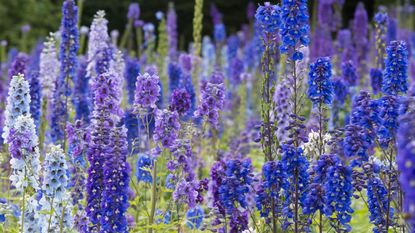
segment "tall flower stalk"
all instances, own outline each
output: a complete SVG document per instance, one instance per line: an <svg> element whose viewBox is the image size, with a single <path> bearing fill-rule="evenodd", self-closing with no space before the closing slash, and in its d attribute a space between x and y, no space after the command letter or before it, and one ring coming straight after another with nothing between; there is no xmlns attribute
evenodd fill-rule
<svg viewBox="0 0 415 233"><path fill-rule="evenodd" d="M332 68L330 60L328 57L317 58L316 62L311 64L310 67L309 78L308 82L309 86L308 91L308 95L312 103L314 108L318 108L318 116L319 120L318 129L318 158L329 151L325 151L324 139L325 129L325 112L324 105L332 103L333 97L333 86L331 78L331 70ZM322 233L323 231L323 213L321 209L320 210L319 232ZM322 184L317 183L316 185L317 187Z"/></svg>
<svg viewBox="0 0 415 233"><path fill-rule="evenodd" d="M66 0L63 5L62 9L61 34L61 38L59 55L60 67L60 72L55 84L55 89L52 100L51 135L53 141L62 143L64 151L66 147L66 137L65 135L66 123L68 119L68 106L69 96L71 93L70 86L76 75L77 61L77 55L79 44L77 21L77 7L74 0Z"/></svg>
<svg viewBox="0 0 415 233"><path fill-rule="evenodd" d="M302 139L301 134L302 123L303 117L300 116L301 101L302 77L296 63L304 58L304 54L299 48L308 46L309 42L309 18L307 4L307 0L283 0L281 8L281 14L280 35L282 42L280 48L280 52L287 55L287 60L291 65L290 70L292 73L291 79L292 97L292 105L293 105L291 117L292 117L290 127L292 141L288 142L294 146L294 152L299 147ZM292 194L293 200L293 212L294 232L296 233L300 232L300 195L301 167L293 167L292 176L293 176L291 186L293 186L293 190ZM301 153L294 153L295 159L301 161Z"/></svg>

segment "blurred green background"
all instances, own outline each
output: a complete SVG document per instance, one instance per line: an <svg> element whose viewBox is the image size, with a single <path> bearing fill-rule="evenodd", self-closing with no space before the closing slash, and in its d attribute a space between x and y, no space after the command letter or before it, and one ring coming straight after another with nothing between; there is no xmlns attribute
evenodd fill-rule
<svg viewBox="0 0 415 233"><path fill-rule="evenodd" d="M52 31L57 31L60 23L60 8L63 0L0 0L0 40L7 40L10 46L18 45L21 35L21 26L28 24L32 27L28 35L29 39L29 44L32 45L38 40ZM106 11L110 30L117 29L122 33L127 22L126 16L128 9L128 5L132 2L140 2L141 14L140 18L147 22L155 22L155 13L158 11L166 12L169 0L140 0L136 1L120 0L84 0L84 7L82 15L82 25L90 25L93 16L96 11L101 9ZM247 22L246 13L246 7L250 0L204 0L204 21L203 34L211 34L212 30L212 26L211 19L209 15L210 4L215 3L224 16L224 20L227 27L227 32L236 32L240 27L240 25ZM178 27L179 33L183 42L191 41L192 37L192 20L193 16L194 0L173 0L178 16ZM395 4L401 0L363 0L365 6L369 13L371 18L377 5L384 4ZM353 16L354 10L359 0L345 0L345 5L343 10L344 22L345 26ZM254 1L256 5L265 1ZM314 0L310 0L310 5L317 2Z"/></svg>

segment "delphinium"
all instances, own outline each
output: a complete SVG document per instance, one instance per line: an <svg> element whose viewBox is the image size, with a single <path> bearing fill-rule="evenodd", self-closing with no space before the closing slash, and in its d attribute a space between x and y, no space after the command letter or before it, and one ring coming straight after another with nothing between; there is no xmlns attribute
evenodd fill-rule
<svg viewBox="0 0 415 233"><path fill-rule="evenodd" d="M142 74L138 74L137 80L135 84L136 86L134 104L136 107L138 112L140 110L145 110L148 108L152 109L156 108L156 104L160 96L160 87L159 82L160 82L159 78L157 74L153 74L146 73Z"/></svg>
<svg viewBox="0 0 415 233"><path fill-rule="evenodd" d="M20 74L25 75L26 73L27 67L29 60L28 56L24 53L18 53L16 57L14 59L9 69L8 74L9 79L12 79L13 76Z"/></svg>
<svg viewBox="0 0 415 233"><path fill-rule="evenodd" d="M212 197L211 206L215 214L215 218L211 224L220 232L228 232L228 223L229 225L229 232L235 233L238 232L242 232L248 229L248 214L249 208L247 200L248 193L252 190L252 186L253 178L251 160L247 158L248 159L240 160L217 161L213 166L211 170L211 180L209 186L209 192Z"/></svg>
<svg viewBox="0 0 415 233"><path fill-rule="evenodd" d="M341 158L335 157L339 155L333 155L333 160L334 164L333 164L327 168L325 176L326 176L326 180L323 189L325 191L323 199L324 201L324 207L322 210L324 214L330 221L330 225L337 232L350 232L352 228L351 229L350 222L351 218L354 211L351 206L352 199L353 195L352 174L352 168L345 163Z"/></svg>
<svg viewBox="0 0 415 233"><path fill-rule="evenodd" d="M129 186L130 176L129 178L130 169L127 158L126 127L116 127L111 130L112 148L111 152L106 155L106 160L104 163L103 173L104 183L103 198L101 204L102 211L101 224L101 232L110 233L114 233L116 232L123 233L130 232L127 224L126 211L129 205L128 198Z"/></svg>
<svg viewBox="0 0 415 233"><path fill-rule="evenodd" d="M197 205L197 206L188 210L186 214L186 222L187 226L191 229L200 229L202 225L203 217L204 219L204 213L202 208L200 207L202 206Z"/></svg>
<svg viewBox="0 0 415 233"><path fill-rule="evenodd" d="M90 113L89 94L89 85L90 77L86 76L87 72L86 68L88 63L84 57L81 57L79 60L76 79L74 83L73 102L75 109L76 114L75 119L84 121L88 123L90 119L89 117Z"/></svg>
<svg viewBox="0 0 415 233"><path fill-rule="evenodd" d="M219 117L220 111L224 108L225 88L222 77L223 77L221 73L216 74L215 72L213 72L210 81L202 83L201 88L201 92L199 105L194 113L194 117L199 117L204 119L206 123L210 125L212 129L217 129L219 122Z"/></svg>
<svg viewBox="0 0 415 233"><path fill-rule="evenodd" d="M262 122L261 131L261 143L266 160L270 161L274 159L275 152L276 152L274 135L275 125L271 118L271 115L274 110L274 104L272 100L274 93L274 89L272 88L274 75L273 65L275 61L273 57L276 52L276 45L275 41L278 33L278 27L280 23L280 8L276 5L266 2L263 7L260 5L257 9L255 17L256 19L256 24L260 27L262 39L265 49L262 59L262 71L264 74L264 78L262 83L261 96L262 94L261 109ZM274 230L277 226L273 226Z"/></svg>
<svg viewBox="0 0 415 233"><path fill-rule="evenodd" d="M108 22L105 18L105 11L98 11L95 16L90 29L89 36L87 56L88 65L87 68L87 77L93 77L97 75L96 70L96 65L97 57L98 52L108 47L108 43L110 40L108 33L108 29L107 26Z"/></svg>
<svg viewBox="0 0 415 233"><path fill-rule="evenodd" d="M316 62L311 64L310 68L308 84L308 96L312 103L313 107L317 110L318 120L318 128L317 132L318 136L318 140L316 145L317 149L317 162L325 154L329 152L325 150L327 146L324 139L326 129L325 106L331 104L333 99L333 86L331 78L332 74L332 68L330 59L327 57L317 58ZM324 179L321 180L314 178L307 193L307 198L308 202L304 205L303 213L308 214L314 214L318 209L320 213L319 231L323 232L323 212L321 206L322 205L322 192ZM316 205L320 207L315 209L312 207ZM316 177L320 175L318 170ZM309 153L308 156L312 156Z"/></svg>
<svg viewBox="0 0 415 233"><path fill-rule="evenodd" d="M286 129L290 131L290 139L286 145L282 145L283 152L282 161L289 176L290 187L286 192L286 198L283 213L286 220L292 219L294 233L300 232L302 227L301 220L301 211L300 204L304 199L302 192L306 189L307 181L306 181L308 162L299 146L304 139L301 132L304 127L302 123L304 119L301 115L300 110L302 106L302 101L301 94L303 83L302 71L298 70L299 63L304 57L304 52L300 49L309 45L309 18L307 4L307 0L283 0L281 7L281 12L280 35L282 43L280 46L280 52L287 55L287 63L291 66L287 69L292 73L289 79L292 95L291 99L292 111L290 115L290 126ZM286 221L284 227L290 226L290 221Z"/></svg>
<svg viewBox="0 0 415 233"><path fill-rule="evenodd" d="M299 213L300 203L303 208L305 204L306 192L305 192L308 186L309 175L307 171L308 169L309 163L303 152L303 151L300 147L296 147L293 145L288 144L284 144L282 147L282 156L281 161L283 168L286 172L288 177L287 181L289 185L284 191L283 194L285 199L284 200L282 212L284 221L281 227L285 230L291 229L292 225L294 222L294 230L296 229L299 231L308 231L308 225L299 226L300 222ZM294 219L293 223L289 220Z"/></svg>
<svg viewBox="0 0 415 233"><path fill-rule="evenodd" d="M124 76L126 80L125 82L126 84L127 93L128 103L131 104L134 102L135 84L138 76L140 72L140 65L139 61L135 58L127 56L126 61L126 67Z"/></svg>
<svg viewBox="0 0 415 233"><path fill-rule="evenodd" d="M69 162L69 170L71 174L69 182L69 186L71 189L71 202L75 212L74 217L74 224L75 228L84 233L87 229L87 223L83 204L82 203L84 199L85 195L85 175L87 168L86 154L88 146L90 142L90 133L87 131L85 122L81 120L77 120L72 124L68 124L67 127L66 132L68 136L68 142L69 146L68 150Z"/></svg>
<svg viewBox="0 0 415 233"><path fill-rule="evenodd" d="M194 171L195 163L190 140L184 139L177 139L175 145L170 148L171 158L167 163L167 169L169 170L168 181L166 185L173 189L172 198L175 202L176 208L177 221L180 221L180 211L183 206L188 207L190 212L193 208L197 208L197 205L202 204L203 200L202 192L207 189L207 179L196 180L196 175ZM189 226L192 230L195 227ZM199 210L203 212L203 208Z"/></svg>
<svg viewBox="0 0 415 233"><path fill-rule="evenodd" d="M77 59L77 54L79 45L78 40L77 15L77 7L73 0L66 0L63 4L62 10L61 31L61 36L59 56L60 66L60 73L56 80L52 101L51 110L52 115L50 124L52 141L63 143L64 150L66 145L65 136L65 126L68 119L68 107L70 91L70 83L76 77Z"/></svg>
<svg viewBox="0 0 415 233"><path fill-rule="evenodd" d="M21 192L21 205L20 232L40 232L40 226L37 221L39 204L36 198L36 194L40 189L39 179L40 165L39 156L38 139L33 119L31 118L30 114L24 114L17 117L10 131L7 142L9 146L9 150L11 157L10 164L12 171L10 177L11 183L15 188Z"/></svg>
<svg viewBox="0 0 415 233"><path fill-rule="evenodd" d="M104 163L110 152L113 147L110 143L111 141L111 132L114 127L119 106L117 104L119 98L117 85L119 85L119 77L117 77L112 73L105 73L93 78L93 84L95 92L94 97L94 110L91 117L91 141L87 152L87 156L90 166L88 169L88 177L86 186L87 194L87 203L86 212L89 219L89 230L94 232L102 229L101 222L104 215L101 204L104 197L102 195L105 187L104 180Z"/></svg>
<svg viewBox="0 0 415 233"><path fill-rule="evenodd" d="M346 151L345 152L347 156L358 156L352 159L352 166L357 166L369 160L369 153L368 149L373 148L375 141L376 135L376 131L380 122L378 109L379 105L378 100L372 100L369 93L365 91L360 91L359 95L355 96L352 105L352 109L349 123L346 127L346 137L349 136L353 137L358 140L363 144L359 145L354 144L354 149ZM345 147L350 146L352 142L345 139ZM350 130L357 129L360 132L354 132ZM356 152L357 149L359 152L355 154L349 152ZM354 134L353 136L349 134L348 133Z"/></svg>
<svg viewBox="0 0 415 233"><path fill-rule="evenodd" d="M290 116L292 109L289 99L290 99L292 95L288 82L284 81L277 84L275 88L275 92L274 94L273 101L275 104L275 110L276 132L276 138L280 144L285 144L289 140L288 133L286 129L289 125Z"/></svg>
<svg viewBox="0 0 415 233"><path fill-rule="evenodd" d="M4 114L5 115L5 119L2 136L5 141L7 141L9 136L10 130L13 127L18 116L30 114L30 104L29 83L24 78L23 74L16 75L18 76L13 76L10 82L9 89L9 94L7 98L7 103Z"/></svg>
<svg viewBox="0 0 415 233"><path fill-rule="evenodd" d="M71 229L73 224L72 213L72 206L69 199L69 194L67 188L69 180L68 174L67 172L68 168L63 150L60 146L51 146L47 154L43 163L43 167L42 196L38 203L41 205L40 224L43 232L47 233L50 232L56 232Z"/></svg>
<svg viewBox="0 0 415 233"><path fill-rule="evenodd" d="M38 43L33 50L30 56L28 65L26 73L27 80L29 81L31 101L30 104L30 112L35 122L37 133L39 130L40 125L41 109L41 103L42 101L41 90L39 72L40 54L43 47L43 43Z"/></svg>
<svg viewBox="0 0 415 233"><path fill-rule="evenodd" d="M355 48L356 55L358 63L355 63L356 66L361 78L362 78L364 72L366 72L367 54L367 50L369 46L368 43L368 15L363 2L359 2L356 8L354 16L352 29L353 37L353 41ZM366 85L369 83L362 83L366 81L363 79L358 80L358 84L362 84Z"/></svg>
<svg viewBox="0 0 415 233"><path fill-rule="evenodd" d="M156 17L159 23L157 29L158 27L157 44L157 51L156 49L157 59L156 63L159 71L158 75L159 74L163 89L162 93L167 93L168 82L167 69L167 65L169 49L169 44L167 31L166 26L166 20L163 13L159 11L156 13Z"/></svg>
<svg viewBox="0 0 415 233"><path fill-rule="evenodd" d="M50 99L52 99L55 88L55 82L59 75L59 66L60 64L58 58L56 46L55 34L49 35L44 43L42 51L40 55L39 70L39 77L41 88L41 93L43 98L42 103L42 111L40 131L39 140L40 140L39 144L42 149L43 143L45 139L45 136L49 113L50 113Z"/></svg>
<svg viewBox="0 0 415 233"><path fill-rule="evenodd" d="M407 73L408 65L408 50L405 42L401 41L391 41L386 50L387 56L385 60L385 69L383 74L382 87L382 91L384 94L379 101L379 111L380 123L378 131L378 138L380 146L384 151L382 158L387 165L383 171L386 177L384 183L387 194L385 224L384 229L387 230L394 224L391 214L393 214L392 209L392 204L396 197L401 192L397 186L397 178L398 174L395 167L396 141L396 133L399 126L398 118L399 116L399 109L401 98L400 94L405 94L408 89Z"/></svg>
<svg viewBox="0 0 415 233"><path fill-rule="evenodd" d="M311 53L313 59L320 57L327 56L332 56L334 51L333 41L331 37L332 32L336 29L335 10L335 1L327 0L323 0L318 2L318 7L317 11L318 13L316 22L314 26L315 27L312 34Z"/></svg>
<svg viewBox="0 0 415 233"><path fill-rule="evenodd" d="M167 13L167 17L166 28L168 36L168 42L169 48L168 53L170 61L171 60L175 60L177 56L178 37L177 26L177 15L173 3L169 3L169 9Z"/></svg>
<svg viewBox="0 0 415 233"><path fill-rule="evenodd" d="M375 26L376 52L376 57L375 68L370 69L371 84L374 94L380 92L382 81L382 71L384 67L383 59L386 51L386 38L388 19L388 15L383 9L379 9L379 10L374 17Z"/></svg>
<svg viewBox="0 0 415 233"><path fill-rule="evenodd" d="M156 47L156 43L155 26L153 23L147 23L143 25L144 37L144 45L143 43L144 51L144 55L141 57L145 57L147 63L149 64L153 64L155 61L155 56L154 51Z"/></svg>
<svg viewBox="0 0 415 233"><path fill-rule="evenodd" d="M415 172L414 137L415 119L414 114L415 109L414 100L411 96L407 101L408 108L405 114L401 115L398 122L400 122L397 134L397 141L398 147L396 160L398 168L400 172L399 179L400 182L404 200L403 201L403 210L407 215L406 219L408 224L415 230L415 186L413 185L415 182Z"/></svg>
<svg viewBox="0 0 415 233"><path fill-rule="evenodd" d="M177 113L166 110L158 110L156 103L159 101L161 94L160 80L158 76L155 72L138 74L136 84L134 104L135 112L138 113L139 121L141 121L144 126L145 133L147 138L145 139L149 145L150 139L150 123L147 114L149 113L154 114L155 122L155 127L153 136L153 140L160 143L164 148L168 148L173 145L174 141L177 136L177 131L180 126L174 123L174 117L178 117ZM141 180L138 174L146 175L142 177L152 177L151 180L147 178L142 181L151 183L151 211L148 216L150 226L154 223L157 198L157 178L157 162L156 157L161 151L160 147L158 146L151 151L151 158L144 160L144 157L139 157L139 161L147 161L151 164L145 165L150 167L151 172L143 170L143 171L137 173L138 180ZM154 228L150 228L147 230L151 233ZM146 148L149 153L151 148ZM163 134L165 132L168 134Z"/></svg>
<svg viewBox="0 0 415 233"><path fill-rule="evenodd" d="M211 3L210 11L210 15L212 19L213 23L213 38L216 44L217 48L219 50L226 38L226 28L223 22L223 17L222 13L219 12L216 5L212 4Z"/></svg>
<svg viewBox="0 0 415 233"><path fill-rule="evenodd" d="M282 212L282 204L281 199L283 190L288 189L287 174L285 170L281 161L266 161L262 168L262 174L263 178L258 188L256 196L256 206L260 213L261 217L266 218L267 223L272 223L274 233L277 230L277 225L279 217L278 215Z"/></svg>

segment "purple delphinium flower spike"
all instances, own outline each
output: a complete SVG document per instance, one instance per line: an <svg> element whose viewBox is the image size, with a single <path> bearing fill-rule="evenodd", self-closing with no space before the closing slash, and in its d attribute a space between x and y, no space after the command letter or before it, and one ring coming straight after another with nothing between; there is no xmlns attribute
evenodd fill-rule
<svg viewBox="0 0 415 233"><path fill-rule="evenodd" d="M129 19L138 20L140 16L140 7L138 3L130 3L128 10L128 12L127 16Z"/></svg>
<svg viewBox="0 0 415 233"><path fill-rule="evenodd" d="M177 56L177 45L178 41L177 22L177 15L175 11L174 6L175 5L171 4L168 11L167 16L166 22L168 38L169 52L168 52L170 60L175 60Z"/></svg>
<svg viewBox="0 0 415 233"><path fill-rule="evenodd" d="M157 74L153 74L145 73L142 76L140 73L135 84L136 88L135 90L135 94L134 105L138 108L142 109L151 108L156 108L156 104L160 96L160 91L161 89L159 84L160 80Z"/></svg>
<svg viewBox="0 0 415 233"><path fill-rule="evenodd" d="M53 96L51 108L52 115L50 124L51 130L52 142L64 141L65 125L68 119L67 102L66 100L70 94L70 83L76 78L77 59L77 55L79 44L77 21L77 15L78 9L73 0L66 0L63 5L62 10L61 33L61 37L59 57L60 63L60 73L55 83L55 90Z"/></svg>
<svg viewBox="0 0 415 233"><path fill-rule="evenodd" d="M161 143L161 145L165 148L169 148L173 146L175 141L176 140L178 136L178 132L180 128L179 116L178 116L177 112L173 112L166 109L162 110L158 110L156 111L155 120L155 128L153 138L154 141Z"/></svg>
<svg viewBox="0 0 415 233"><path fill-rule="evenodd" d="M103 196L101 204L102 212L103 216L101 218L101 232L128 233L128 228L126 215L126 211L129 205L128 198L130 175L130 167L127 161L127 153L128 155L126 137L126 127L114 127L111 132L112 146L111 152L107 154L104 164L103 171L104 185Z"/></svg>
<svg viewBox="0 0 415 233"><path fill-rule="evenodd" d="M96 57L99 51L101 51L108 47L110 42L110 38L108 34L108 30L107 26L108 22L105 18L105 11L98 11L95 16L90 29L89 36L87 56L88 63L87 72L87 76L92 77L99 74L96 73Z"/></svg>
<svg viewBox="0 0 415 233"><path fill-rule="evenodd" d="M368 17L367 12L365 9L363 2L359 2L355 11L352 29L353 35L353 40L355 44L356 51L359 64L357 64L360 71L365 62L366 62L368 45Z"/></svg>
<svg viewBox="0 0 415 233"><path fill-rule="evenodd" d="M290 115L292 111L292 107L289 100L291 97L291 91L289 87L287 82L282 82L277 85L275 89L273 100L276 107L275 112L277 124L276 130L276 134L279 144L285 144L289 140L290 140L288 136L289 132L285 129L289 126Z"/></svg>
<svg viewBox="0 0 415 233"><path fill-rule="evenodd" d="M117 106L120 97L118 91L119 79L112 73L105 73L98 76L93 79L93 86L95 91L94 98L94 110L91 119L92 123L91 128L91 142L87 152L87 155L90 166L88 170L88 177L86 186L87 192L87 204L86 211L90 224L90 230L94 231L100 228L101 219L104 214L101 207L102 197L103 199L102 193L104 189L104 176L103 169L104 163L113 147L110 143L111 139L111 132L115 124L114 120L117 115L119 106Z"/></svg>
<svg viewBox="0 0 415 233"><path fill-rule="evenodd" d="M8 72L9 79L12 79L12 77L19 74L26 75L26 71L29 60L28 56L26 54L22 53L18 53L16 57L14 59Z"/></svg>
<svg viewBox="0 0 415 233"><path fill-rule="evenodd" d="M219 111L223 109L224 105L225 89L221 74L213 73L211 79L211 81L203 83L201 87L201 91L200 104L194 114L195 117L206 117L206 121L212 126L216 128L218 125Z"/></svg>

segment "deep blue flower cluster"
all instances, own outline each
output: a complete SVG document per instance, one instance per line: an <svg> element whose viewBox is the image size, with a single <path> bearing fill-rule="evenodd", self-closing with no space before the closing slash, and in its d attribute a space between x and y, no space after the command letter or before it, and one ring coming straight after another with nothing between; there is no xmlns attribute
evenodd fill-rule
<svg viewBox="0 0 415 233"><path fill-rule="evenodd" d="M354 86L356 85L358 80L357 71L354 64L350 59L349 61L343 62L341 66L342 70L342 78L346 85L350 86Z"/></svg>
<svg viewBox="0 0 415 233"><path fill-rule="evenodd" d="M204 215L203 209L198 205L196 207L189 209L186 213L186 225L191 229L199 229L201 226L203 221Z"/></svg>
<svg viewBox="0 0 415 233"><path fill-rule="evenodd" d="M372 100L368 92L361 90L359 95L354 98L352 106L352 111L351 116L350 123L358 125L362 127L367 131L366 134L370 139L370 144L373 144L376 136L376 129L380 123L379 112L379 104L377 100Z"/></svg>
<svg viewBox="0 0 415 233"><path fill-rule="evenodd" d="M348 94L349 94L348 89L343 80L338 78L334 78L332 84L333 82L333 87L334 99L340 103L341 104L343 104L344 103L346 99Z"/></svg>
<svg viewBox="0 0 415 233"><path fill-rule="evenodd" d="M261 217L268 217L270 212L274 208L274 212L278 212L279 208L278 209L282 190L288 188L289 184L287 180L287 175L280 161L268 161L263 165L262 172L263 178L261 183L257 192L256 201L256 206L260 211Z"/></svg>
<svg viewBox="0 0 415 233"><path fill-rule="evenodd" d="M281 53L288 53L293 60L303 60L303 54L297 50L300 45L308 46L310 42L309 35L309 17L308 13L307 0L283 0L281 8L281 16L280 33L282 41L280 48Z"/></svg>
<svg viewBox="0 0 415 233"><path fill-rule="evenodd" d="M90 110L90 102L88 94L89 92L89 83L90 77L87 76L87 70L86 72L87 64L88 64L85 58L81 58L79 62L78 72L77 73L76 80L74 80L74 87L73 102L75 106L76 115L76 119L81 119L86 122L89 123L90 117L89 118Z"/></svg>
<svg viewBox="0 0 415 233"><path fill-rule="evenodd" d="M70 93L70 81L75 80L77 64L77 54L79 45L78 30L77 26L78 10L74 0L67 0L63 3L62 14L60 52L59 51L60 73L55 84L55 91L53 95L51 125L51 137L54 142L64 140L65 124L68 119L67 106L65 99Z"/></svg>
<svg viewBox="0 0 415 233"><path fill-rule="evenodd" d="M302 148L296 148L292 145L282 145L282 159L281 159L283 167L287 174L289 184L289 188L284 191L285 197L284 205L283 210L283 214L288 218L293 218L292 204L294 200L294 196L298 194L298 200L303 206L305 199L306 195L305 191L308 186L308 181L309 175L307 171L308 169L309 163L303 152Z"/></svg>
<svg viewBox="0 0 415 233"><path fill-rule="evenodd" d="M400 171L400 175L399 179L404 195L405 200L404 205L404 209L409 215L408 223L412 225L410 226L415 227L415 208L413 208L415 205L415 186L413 185L415 182L415 149L414 136L413 138L415 127L415 100L412 98L407 100L408 109L406 113L399 118L399 122L400 122L398 131L397 136L398 154L396 160L398 167Z"/></svg>
<svg viewBox="0 0 415 233"><path fill-rule="evenodd" d="M281 23L280 14L280 10L279 6L275 5L273 5L269 2L265 2L263 6L259 5L256 11L255 17L257 26L261 28L262 32L265 33L276 34L277 30Z"/></svg>
<svg viewBox="0 0 415 233"><path fill-rule="evenodd" d="M126 127L117 127L112 130L111 134L112 142L111 141L112 146L111 153L108 154L105 160L103 171L104 175L104 189L102 194L103 196L101 204L102 212L103 216L101 218L101 232L110 233L129 233L127 221L125 214L129 205L128 195L130 178L129 174L130 172L130 167L127 161L127 156Z"/></svg>
<svg viewBox="0 0 415 233"><path fill-rule="evenodd" d="M315 107L321 104L331 104L333 97L333 85L331 79L332 74L331 70L332 66L329 57L321 57L316 60L315 63L310 64L310 68L308 84L309 86L308 92L308 96Z"/></svg>
<svg viewBox="0 0 415 233"><path fill-rule="evenodd" d="M352 170L350 166L344 165L339 159L335 164L328 169L326 175L327 177L327 181L324 185L325 194L324 195L324 207L323 212L327 217L331 217L335 212L338 223L339 222L342 224L346 232L351 231L351 227L349 223L352 217L353 210L351 207L351 200L353 195L352 176Z"/></svg>
<svg viewBox="0 0 415 233"><path fill-rule="evenodd" d="M128 104L132 104L134 100L135 84L138 76L140 72L140 65L138 60L134 58L128 57L126 60L125 78L128 98Z"/></svg>
<svg viewBox="0 0 415 233"><path fill-rule="evenodd" d="M138 181L141 181L147 183L151 183L152 181L152 176L150 170L152 169L153 163L152 158L148 155L146 154L142 154L138 156L136 170L136 176Z"/></svg>
<svg viewBox="0 0 415 233"><path fill-rule="evenodd" d="M367 150L368 150L371 144L372 139L366 134L366 129L361 126L354 124L350 124L345 127L345 133L343 143L343 149L345 156L354 158L353 159L350 165L355 166L360 165L364 161L368 161L368 154Z"/></svg>
<svg viewBox="0 0 415 233"><path fill-rule="evenodd" d="M369 178L367 185L367 198L368 206L370 214L369 218L371 223L374 224L373 233L382 233L387 231L385 229L386 225L386 220L387 211L389 211L389 218L390 226L393 222L394 208L387 209L388 203L387 205L388 199L388 193L382 181L379 177L376 176Z"/></svg>
<svg viewBox="0 0 415 233"><path fill-rule="evenodd" d="M408 51L406 43L403 41L392 41L386 50L387 56L385 60L385 69L383 75L382 87L382 91L386 94L391 95L396 95L400 93L406 93L408 89L407 73L408 65Z"/></svg>
<svg viewBox="0 0 415 233"><path fill-rule="evenodd" d="M382 97L379 101L379 115L381 122L378 131L379 142L382 148L387 148L390 142L395 138L399 123L398 120L399 115L400 101L398 97L392 95L388 95Z"/></svg>
<svg viewBox="0 0 415 233"><path fill-rule="evenodd" d="M312 181L308 189L304 202L303 213L306 214L314 214L318 210L322 211L324 207L324 202L323 197L325 194L325 189L323 188L325 184L330 178L327 173L330 168L337 162L338 162L338 158L334 155L330 154L322 154L312 168L310 175L312 177Z"/></svg>
<svg viewBox="0 0 415 233"><path fill-rule="evenodd" d="M251 189L251 185L253 181L252 166L250 159L246 159L242 160L230 160L225 163L226 168L223 180L219 188L219 196L220 200L223 204L228 213L232 213L235 208L238 208L237 204L244 208L248 207L247 206L247 194Z"/></svg>
<svg viewBox="0 0 415 233"><path fill-rule="evenodd" d="M370 71L371 84L373 92L375 95L381 91L382 86L383 74L381 70L377 68L372 68Z"/></svg>
<svg viewBox="0 0 415 233"><path fill-rule="evenodd" d="M217 23L219 24L214 24L214 38L215 42L223 42L226 38L226 29L224 24L222 23Z"/></svg>
<svg viewBox="0 0 415 233"><path fill-rule="evenodd" d="M91 225L91 230L93 231L97 229L101 223L101 218L103 215L101 205L102 197L103 199L102 193L104 189L104 177L103 168L106 158L111 151L113 147L110 143L112 141L111 134L112 129L115 125L114 120L114 111L118 108L117 104L119 96L117 96L116 77L111 73L106 73L93 78L94 100L94 110L92 114L91 135L91 142L88 147L87 156L90 166L88 169L88 176L86 188L87 192L87 203L86 212L89 218Z"/></svg>
<svg viewBox="0 0 415 233"><path fill-rule="evenodd" d="M180 115L186 114L189 109L191 104L190 95L185 89L177 89L175 90L174 90L171 96L170 105L170 109L173 111L175 111Z"/></svg>

